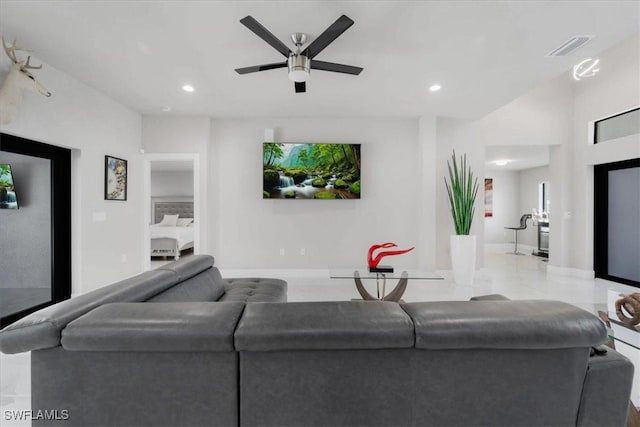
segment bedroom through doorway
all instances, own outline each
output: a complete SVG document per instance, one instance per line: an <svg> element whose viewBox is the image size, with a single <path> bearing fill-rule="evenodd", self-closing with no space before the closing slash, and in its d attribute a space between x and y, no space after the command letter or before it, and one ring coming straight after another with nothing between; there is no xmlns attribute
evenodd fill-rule
<svg viewBox="0 0 640 427"><path fill-rule="evenodd" d="M147 269L153 269L170 262L199 253L200 242L199 209L199 171L197 154L146 154L145 159L145 233L144 258Z"/></svg>

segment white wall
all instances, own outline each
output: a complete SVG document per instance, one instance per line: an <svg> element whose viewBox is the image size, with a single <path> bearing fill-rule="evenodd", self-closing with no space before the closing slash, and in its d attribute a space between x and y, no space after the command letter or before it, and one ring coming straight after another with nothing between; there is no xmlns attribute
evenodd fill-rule
<svg viewBox="0 0 640 427"><path fill-rule="evenodd" d="M507 230L503 227L518 225L520 214L518 202L519 198L519 173L515 171L485 171L485 177L493 179L493 217L484 217L484 228L485 244L491 244L510 243L514 241L513 231Z"/></svg>
<svg viewBox="0 0 640 427"><path fill-rule="evenodd" d="M367 247L375 243L392 241L403 247L417 246L420 239L421 179L421 160L416 154L420 148L417 119L262 119L258 120L213 120L212 125L212 174L209 194L213 201L211 218L214 225L210 236L217 261L226 268L326 268L331 265L361 265L366 262ZM362 198L358 200L267 200L261 198L262 166L262 142L265 128L275 128L277 142L338 142L362 144ZM397 265L416 266L421 253L417 250L387 262ZM279 256L280 247L285 249L285 256ZM304 247L307 255L299 253Z"/></svg>
<svg viewBox="0 0 640 427"><path fill-rule="evenodd" d="M193 172L189 171L151 171L151 197L169 197L174 196L193 197L194 193L193 184Z"/></svg>
<svg viewBox="0 0 640 427"><path fill-rule="evenodd" d="M533 208L538 209L539 201L539 186L541 182L549 181L549 166L543 166L519 171L518 214L514 224L517 224L520 216L526 213L531 213ZM526 229L518 232L518 241L523 244L531 246L537 247L537 226L533 226L532 220L528 220ZM550 195L553 190L550 185Z"/></svg>
<svg viewBox="0 0 640 427"><path fill-rule="evenodd" d="M38 79L53 95L49 99L27 91L15 122L0 126L0 131L50 144L74 149L72 156L72 272L73 276L72 291L76 293L90 290L139 272L142 267L142 193L141 165L139 152L141 123L140 115L121 105L106 96L48 65L43 63L43 68L34 72ZM104 201L104 158L107 154L128 160L128 201ZM106 222L93 222L93 212L106 213ZM5 55L1 55L0 64L4 71L8 70L9 63ZM32 58L32 63L41 64L40 59Z"/></svg>
<svg viewBox="0 0 640 427"><path fill-rule="evenodd" d="M212 119L197 117L178 118L155 116L143 118L142 144L146 153L173 152L200 153L209 178L201 177L203 204L209 212L203 216L203 252L215 255L218 264L226 268L326 268L331 265L362 265L366 260L366 251L371 244L393 240L403 247L417 246L414 251L390 262L399 265L435 269L435 253L434 236L436 225L433 199L435 191L435 118L407 119ZM362 144L362 198L358 200L326 201L312 200L263 200L261 196L262 168L262 146L265 128L275 129L277 142L341 142ZM285 256L280 256L280 248L285 249ZM306 255L299 254L304 247Z"/></svg>
<svg viewBox="0 0 640 427"><path fill-rule="evenodd" d="M601 71L597 78L575 83L573 142L572 186L575 190L573 196L573 231L575 246L570 261L576 268L589 271L593 270L593 165L612 162L640 157L640 134L594 145L590 130L594 121L640 106L640 36L636 35L618 46L600 55Z"/></svg>

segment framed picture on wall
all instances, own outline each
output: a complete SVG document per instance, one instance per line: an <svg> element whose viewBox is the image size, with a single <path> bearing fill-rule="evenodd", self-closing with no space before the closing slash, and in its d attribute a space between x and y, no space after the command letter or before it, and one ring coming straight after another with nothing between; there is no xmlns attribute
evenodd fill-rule
<svg viewBox="0 0 640 427"><path fill-rule="evenodd" d="M105 191L104 196L105 200L110 200L127 201L127 162L128 161L107 155L105 157Z"/></svg>
<svg viewBox="0 0 640 427"><path fill-rule="evenodd" d="M485 178L484 182L485 204L485 210L484 217L493 217L493 178Z"/></svg>

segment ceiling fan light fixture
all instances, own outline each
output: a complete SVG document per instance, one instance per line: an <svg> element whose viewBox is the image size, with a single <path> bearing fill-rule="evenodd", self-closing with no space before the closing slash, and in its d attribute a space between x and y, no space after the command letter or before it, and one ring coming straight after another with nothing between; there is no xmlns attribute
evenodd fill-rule
<svg viewBox="0 0 640 427"><path fill-rule="evenodd" d="M310 76L310 59L304 55L296 54L298 55L293 55L289 56L288 63L288 75L289 79L295 82L304 82L308 80Z"/></svg>

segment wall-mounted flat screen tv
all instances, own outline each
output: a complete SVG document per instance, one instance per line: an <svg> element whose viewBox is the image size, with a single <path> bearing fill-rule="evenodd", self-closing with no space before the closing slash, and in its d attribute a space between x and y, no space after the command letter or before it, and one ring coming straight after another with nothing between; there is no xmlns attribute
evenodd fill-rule
<svg viewBox="0 0 640 427"><path fill-rule="evenodd" d="M263 199L322 199L326 200L343 199L359 199L361 195L361 144L321 143L263 143Z"/></svg>
<svg viewBox="0 0 640 427"><path fill-rule="evenodd" d="M18 203L16 195L11 166L7 164L0 164L0 209L18 209Z"/></svg>

